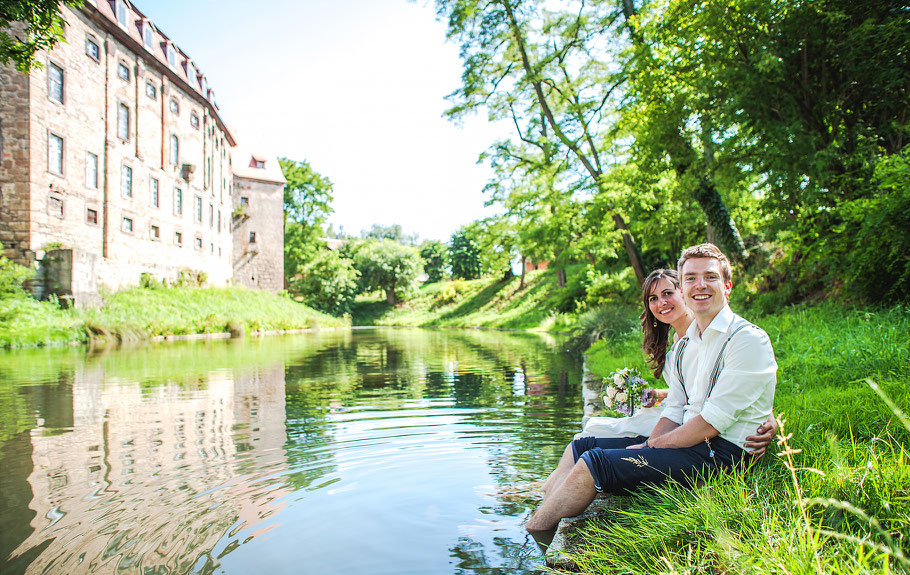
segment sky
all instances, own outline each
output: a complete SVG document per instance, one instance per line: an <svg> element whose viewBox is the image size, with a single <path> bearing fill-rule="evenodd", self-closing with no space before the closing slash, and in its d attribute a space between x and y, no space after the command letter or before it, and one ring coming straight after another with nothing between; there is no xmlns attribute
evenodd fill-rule
<svg viewBox="0 0 910 575"><path fill-rule="evenodd" d="M305 161L334 184L334 212L329 219L335 229L355 236L373 224L400 224L406 233L446 241L459 226L494 213L494 208L484 208L483 187L493 172L476 160L508 128L487 122L485 114L469 117L459 126L441 116L448 105L444 97L459 87L461 70L457 46L445 39L445 23L436 20L434 6L424 0L277 0L266 2L223 0L135 0L136 7L193 59L214 90L220 111L238 142L276 156Z"/></svg>

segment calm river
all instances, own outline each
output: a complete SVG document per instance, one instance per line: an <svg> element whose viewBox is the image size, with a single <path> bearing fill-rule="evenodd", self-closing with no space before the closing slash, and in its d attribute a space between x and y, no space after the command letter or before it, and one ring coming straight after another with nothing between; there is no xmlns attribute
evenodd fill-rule
<svg viewBox="0 0 910 575"><path fill-rule="evenodd" d="M229 341L173 343L93 354L82 349L17 351L0 355L0 570L5 575L21 573L100 573L137 574L194 573L417 574L528 573L542 565L540 549L521 526L538 502L514 497L508 488L544 478L581 419L580 365L563 355L549 336L468 330L371 329Z"/></svg>

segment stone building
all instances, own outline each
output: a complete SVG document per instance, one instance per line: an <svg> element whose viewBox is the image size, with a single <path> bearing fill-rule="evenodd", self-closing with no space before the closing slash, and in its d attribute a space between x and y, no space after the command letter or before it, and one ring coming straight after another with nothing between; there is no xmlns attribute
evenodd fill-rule
<svg viewBox="0 0 910 575"><path fill-rule="evenodd" d="M212 90L192 59L127 0L88 0L82 8L61 7L66 23L65 42L39 56L43 68L26 75L9 66L0 67L0 241L8 258L30 266L52 249L57 267L66 267L70 294L94 290L94 281L113 289L138 283L142 273L173 280L186 269L215 286L231 282L235 270L231 234L232 190L231 147L237 144L221 116ZM264 227L256 230L261 254L275 252L275 246L261 243L271 236ZM263 278L282 273L262 270L259 257L256 274Z"/></svg>
<svg viewBox="0 0 910 575"><path fill-rule="evenodd" d="M249 151L241 145L233 149L233 199L232 220L233 242L233 268L234 280L238 285L275 292L284 289L283 258L284 227L283 190L286 181L276 158Z"/></svg>

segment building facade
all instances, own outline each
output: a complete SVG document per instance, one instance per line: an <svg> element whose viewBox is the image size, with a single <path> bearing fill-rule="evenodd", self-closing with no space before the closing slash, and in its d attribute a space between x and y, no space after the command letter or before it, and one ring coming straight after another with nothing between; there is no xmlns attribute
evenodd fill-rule
<svg viewBox="0 0 910 575"><path fill-rule="evenodd" d="M212 89L191 58L136 8L125 0L95 0L76 10L63 6L66 42L39 56L43 68L26 75L9 66L0 68L0 240L8 257L29 266L57 247L73 249L72 265L84 268L72 277L95 277L101 285L114 289L137 284L142 273L174 280L182 270L190 270L210 284L223 285L233 280L234 268L231 222L233 179L230 149L237 143L220 115Z"/></svg>
<svg viewBox="0 0 910 575"><path fill-rule="evenodd" d="M286 180L276 158L249 151L241 145L233 148L233 202L232 215L233 249L233 276L236 283L247 287L275 292L284 289L284 226L283 191Z"/></svg>

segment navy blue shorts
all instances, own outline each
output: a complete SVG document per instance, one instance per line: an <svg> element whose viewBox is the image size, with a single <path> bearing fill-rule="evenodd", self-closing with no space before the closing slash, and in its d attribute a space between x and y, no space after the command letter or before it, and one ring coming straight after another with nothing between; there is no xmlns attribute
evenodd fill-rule
<svg viewBox="0 0 910 575"><path fill-rule="evenodd" d="M661 448L625 449L629 446L643 443L647 438L643 436L620 438L605 438L583 437L572 442L575 461L583 458L594 479L597 491L623 495L643 483L658 484L670 479L686 485L692 485L700 478L717 471L729 470L742 462L746 452L736 445L720 437L716 437L688 448Z"/></svg>

